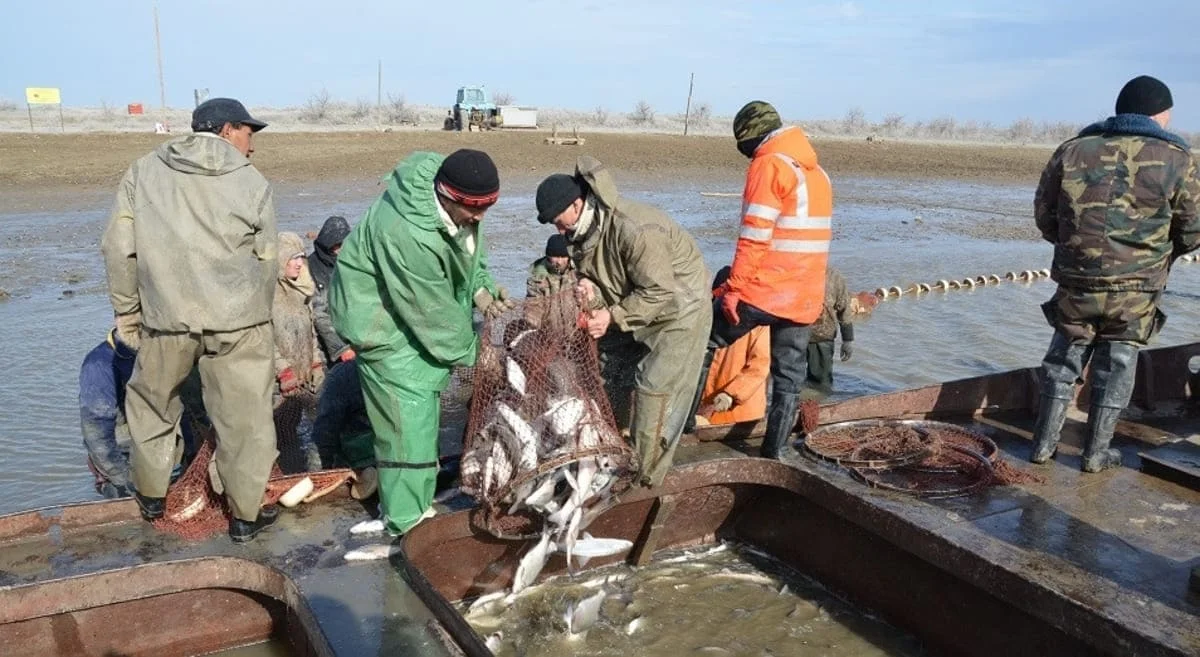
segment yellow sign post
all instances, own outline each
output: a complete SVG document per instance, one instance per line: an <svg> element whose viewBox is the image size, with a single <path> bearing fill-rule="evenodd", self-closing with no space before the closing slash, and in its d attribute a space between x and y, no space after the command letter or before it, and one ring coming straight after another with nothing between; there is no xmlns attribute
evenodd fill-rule
<svg viewBox="0 0 1200 657"><path fill-rule="evenodd" d="M60 130L65 132L65 127L61 99L61 93L59 88L47 88L31 87L25 89L27 105L31 130L32 133L34 130L32 111L32 105L58 105L60 117Z"/></svg>

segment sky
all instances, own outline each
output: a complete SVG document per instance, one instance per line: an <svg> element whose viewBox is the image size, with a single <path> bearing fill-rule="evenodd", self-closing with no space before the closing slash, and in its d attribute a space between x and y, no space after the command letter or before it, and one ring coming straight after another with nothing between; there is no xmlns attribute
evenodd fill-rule
<svg viewBox="0 0 1200 657"><path fill-rule="evenodd" d="M769 100L789 119L837 119L860 107L871 122L896 113L910 122L946 116L1004 126L1020 119L1084 123L1109 115L1120 86L1134 75L1151 74L1169 84L1174 97L1173 129L1200 131L1200 2L1140 0L1133 15L1128 1L1092 0L1086 4L1032 0L986 2L849 0L840 2L697 0L459 0L450 2L290 0L162 0L158 8L168 106L191 107L193 87L240 99L252 107L298 105L323 89L339 101L376 100L377 67L382 60L384 97L403 95L410 104L451 105L456 87L477 83L510 94L522 105L625 113L644 100L660 113L683 112L690 73L695 73L694 103L709 103L715 115L731 115L748 99ZM21 103L26 86L60 86L66 106L160 104L154 41L153 0L0 0L0 5L16 5L0 24L0 97Z"/></svg>

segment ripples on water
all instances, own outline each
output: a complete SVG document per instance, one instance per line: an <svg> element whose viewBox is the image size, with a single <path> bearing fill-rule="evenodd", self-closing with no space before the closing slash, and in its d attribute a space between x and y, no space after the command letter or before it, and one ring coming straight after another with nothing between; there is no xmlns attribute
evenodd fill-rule
<svg viewBox="0 0 1200 657"><path fill-rule="evenodd" d="M0 215L0 286L14 295L0 306L0 344L4 345L6 372L0 387L0 513L58 503L94 499L78 429L78 366L85 354L103 339L111 321L98 245L111 201L104 197L90 210L57 214L31 213ZM985 239L988 229L1007 236L1025 230L1032 220L936 207L946 206L981 208L1014 215L1029 212L1033 190L1024 186L854 179L839 182L831 262L844 273L853 291L1050 266L1051 246L1038 240ZM1052 334L1038 307L1053 293L1053 283L1004 283L999 286L883 301L870 319L857 326L854 359L835 366L835 399L926 384L1038 364ZM519 295L529 263L541 254L550 230L534 221L531 184L511 190L489 214L485 224L492 270L498 281ZM701 188L647 189L625 184L630 196L655 203L675 216L697 238L711 271L731 261L740 199L700 197ZM379 190L373 181L354 185L283 187L277 190L281 230L317 231L326 216L339 212L355 221ZM1173 273L1163 308L1170 318L1155 345L1177 344L1198 339L1192 327L1200 323L1200 264L1180 264Z"/></svg>

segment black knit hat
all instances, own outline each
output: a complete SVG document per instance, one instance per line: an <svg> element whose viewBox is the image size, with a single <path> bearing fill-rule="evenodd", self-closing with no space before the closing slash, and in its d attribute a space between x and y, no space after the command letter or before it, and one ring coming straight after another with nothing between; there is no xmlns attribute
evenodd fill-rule
<svg viewBox="0 0 1200 657"><path fill-rule="evenodd" d="M1132 79L1124 85L1117 98L1115 108L1116 114L1139 114L1149 116L1153 116L1173 107L1173 101L1169 88L1161 81L1153 77L1143 75Z"/></svg>
<svg viewBox="0 0 1200 657"><path fill-rule="evenodd" d="M548 239L545 250L546 257L569 257L568 246L568 242L565 236L560 234L554 234Z"/></svg>
<svg viewBox="0 0 1200 657"><path fill-rule="evenodd" d="M553 174L545 179L538 187L536 194L536 207L538 211L538 222L545 224L550 223L569 206L576 200L583 197L584 193L583 183L575 177L564 174Z"/></svg>
<svg viewBox="0 0 1200 657"><path fill-rule="evenodd" d="M470 206L490 206L498 200L499 182L498 171L492 159L485 152L469 149L460 149L446 157L435 176L435 186L438 192L456 202Z"/></svg>

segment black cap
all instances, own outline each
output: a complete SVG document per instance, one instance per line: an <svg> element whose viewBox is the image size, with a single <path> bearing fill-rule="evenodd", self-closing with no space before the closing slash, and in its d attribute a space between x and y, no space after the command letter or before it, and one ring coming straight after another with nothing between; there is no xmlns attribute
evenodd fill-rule
<svg viewBox="0 0 1200 657"><path fill-rule="evenodd" d="M564 174L553 174L545 179L537 188L536 197L536 207L538 211L538 222L545 224L553 223L554 219L576 200L584 196L584 187L581 181L572 176Z"/></svg>
<svg viewBox="0 0 1200 657"><path fill-rule="evenodd" d="M1169 88L1161 81L1153 77L1144 75L1135 78L1126 83L1118 95L1115 106L1115 113L1120 114L1139 114L1149 116L1153 116L1173 107L1173 101Z"/></svg>
<svg viewBox="0 0 1200 657"><path fill-rule="evenodd" d="M545 254L548 257L569 257L568 246L568 241L564 235L558 234L554 234L548 240L546 245Z"/></svg>
<svg viewBox="0 0 1200 657"><path fill-rule="evenodd" d="M192 130L196 132L212 132L218 130L226 123L248 125L254 133L264 128L269 124L253 118L240 101L228 98L214 98L205 101L195 108L192 115Z"/></svg>

